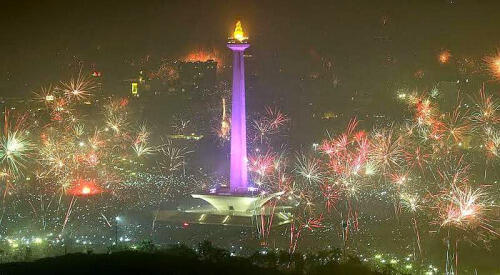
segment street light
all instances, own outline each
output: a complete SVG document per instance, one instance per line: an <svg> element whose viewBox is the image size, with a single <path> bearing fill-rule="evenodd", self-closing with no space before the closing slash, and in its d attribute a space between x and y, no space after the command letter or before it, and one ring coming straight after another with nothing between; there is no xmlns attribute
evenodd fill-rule
<svg viewBox="0 0 500 275"><path fill-rule="evenodd" d="M121 221L121 218L118 216L116 216L115 219L115 245L118 245L118 226L120 225L117 223Z"/></svg>

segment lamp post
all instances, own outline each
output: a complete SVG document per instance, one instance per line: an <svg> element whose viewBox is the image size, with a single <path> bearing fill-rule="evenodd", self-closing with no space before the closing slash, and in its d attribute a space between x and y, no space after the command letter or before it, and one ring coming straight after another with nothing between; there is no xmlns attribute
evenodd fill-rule
<svg viewBox="0 0 500 275"><path fill-rule="evenodd" d="M118 231L119 221L121 221L121 218L118 216L116 216L115 219L115 245L118 245Z"/></svg>

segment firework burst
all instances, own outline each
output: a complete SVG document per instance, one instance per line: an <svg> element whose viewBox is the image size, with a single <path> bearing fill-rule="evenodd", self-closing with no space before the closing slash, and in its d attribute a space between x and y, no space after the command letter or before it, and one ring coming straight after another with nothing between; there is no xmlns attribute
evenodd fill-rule
<svg viewBox="0 0 500 275"><path fill-rule="evenodd" d="M496 54L492 56L488 56L484 58L484 62L485 61L489 72L492 77L498 80L499 78L500 80L500 51L497 50Z"/></svg>
<svg viewBox="0 0 500 275"><path fill-rule="evenodd" d="M32 152L31 143L26 133L21 131L12 131L14 132L9 132L1 138L0 149L0 159L2 163L11 174L18 174L22 171L19 169L24 167L30 152Z"/></svg>
<svg viewBox="0 0 500 275"><path fill-rule="evenodd" d="M74 101L80 101L88 99L92 92L96 87L92 79L90 79L84 76L81 70L76 78L72 78L66 82L60 82L60 86L58 88L69 100Z"/></svg>

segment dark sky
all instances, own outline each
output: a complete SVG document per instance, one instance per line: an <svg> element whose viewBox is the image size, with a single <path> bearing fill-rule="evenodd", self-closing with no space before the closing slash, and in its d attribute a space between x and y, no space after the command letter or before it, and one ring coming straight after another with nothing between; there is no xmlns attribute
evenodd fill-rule
<svg viewBox="0 0 500 275"><path fill-rule="evenodd" d="M266 62L278 62L289 70L299 72L307 70L311 60L315 55L335 58L347 74L369 74L379 69L372 67L378 57L390 54L400 61L400 65L411 70L425 62L443 48L466 55L479 55L493 52L500 44L500 19L498 15L500 1L490 0L386 0L276 1L155 1L32 1L10 0L3 2L1 22L2 36L0 64L0 95L20 93L59 78L65 63L74 56L91 64L98 64L108 70L121 68L125 58L138 58L147 54L173 57L182 55L197 47L216 47L223 51L225 39L233 27L235 19L241 18L252 40L254 53L259 53L261 66L266 67ZM388 40L381 44L377 36Z"/></svg>

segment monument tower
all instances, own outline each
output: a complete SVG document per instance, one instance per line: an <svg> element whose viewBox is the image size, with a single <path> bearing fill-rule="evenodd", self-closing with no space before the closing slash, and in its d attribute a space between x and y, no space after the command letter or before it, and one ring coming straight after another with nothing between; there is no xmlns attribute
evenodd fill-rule
<svg viewBox="0 0 500 275"><path fill-rule="evenodd" d="M227 46L233 53L232 103L231 114L231 134L230 173L229 190L219 189L211 189L208 193L192 194L192 198L204 200L210 205L201 206L192 206L179 212L163 211L159 220L172 220L176 217L192 223L249 226L254 227L256 217L269 216L279 224L290 223L291 215L287 210L291 207L287 205L281 205L270 208L265 205L272 199L280 196L285 192L268 193L251 186L248 184L247 163L246 124L245 83L244 52L250 45L243 31L241 22L237 21L233 35L228 39ZM223 115L222 130L230 124L225 121L225 115Z"/></svg>
<svg viewBox="0 0 500 275"><path fill-rule="evenodd" d="M233 58L232 97L231 120L231 127L230 178L230 193L244 193L248 191L246 135L246 114L245 91L245 79L244 56L244 52L250 45L247 37L245 37L240 21L238 20L232 37L228 39L227 47L233 51Z"/></svg>

